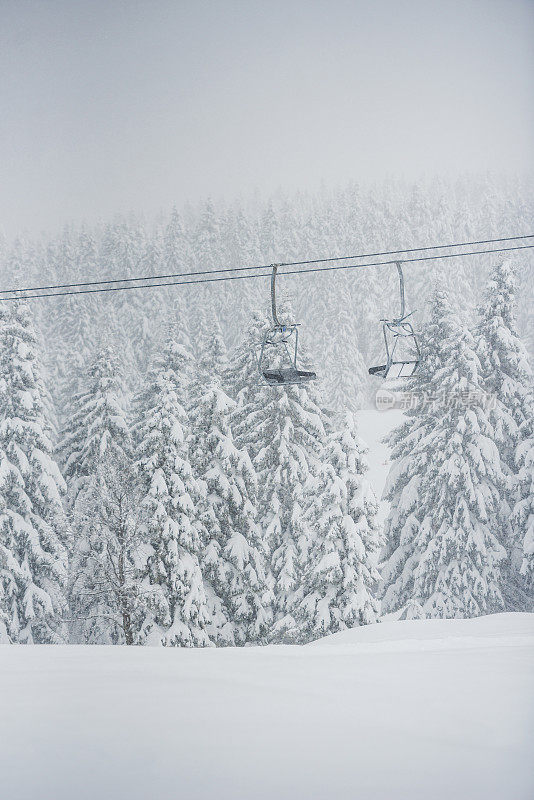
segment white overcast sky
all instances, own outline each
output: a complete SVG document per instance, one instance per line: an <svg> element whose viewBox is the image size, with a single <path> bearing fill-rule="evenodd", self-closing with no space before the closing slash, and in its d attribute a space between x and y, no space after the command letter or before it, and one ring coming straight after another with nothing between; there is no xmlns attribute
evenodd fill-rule
<svg viewBox="0 0 534 800"><path fill-rule="evenodd" d="M0 0L0 227L9 237L23 230L58 229L66 221L103 218L131 210L149 215L188 200L245 194L257 187L263 195L280 187L314 189L323 180L332 185L393 175L454 174L477 170L524 174L534 166L534 0L215 0L209 2L172 0Z"/></svg>

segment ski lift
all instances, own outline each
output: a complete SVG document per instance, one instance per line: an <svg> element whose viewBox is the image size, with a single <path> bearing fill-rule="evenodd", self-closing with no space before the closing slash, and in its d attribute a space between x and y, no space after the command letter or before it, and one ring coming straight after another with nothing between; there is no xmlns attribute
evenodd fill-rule
<svg viewBox="0 0 534 800"><path fill-rule="evenodd" d="M400 302L400 316L391 320L381 319L386 353L385 364L370 367L368 371L370 375L376 375L385 379L390 376L394 378L407 378L413 376L417 371L420 361L420 349L418 339L411 323L408 319L413 312L405 314L405 303L404 278L402 268L402 262L398 261L396 265L399 276Z"/></svg>
<svg viewBox="0 0 534 800"><path fill-rule="evenodd" d="M318 378L314 371L306 371L298 368L297 364L298 344L298 323L282 324L277 317L276 298L276 277L279 264L273 264L271 280L271 305L273 325L265 334L262 342L259 360L259 371L266 383L272 386L281 386L307 383ZM270 348L274 348L274 352L278 354L280 365L269 369L266 365L266 351Z"/></svg>

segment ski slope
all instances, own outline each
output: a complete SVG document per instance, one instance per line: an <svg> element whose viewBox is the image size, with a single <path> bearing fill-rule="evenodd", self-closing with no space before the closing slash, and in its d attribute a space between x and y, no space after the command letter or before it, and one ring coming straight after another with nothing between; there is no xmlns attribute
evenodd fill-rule
<svg viewBox="0 0 534 800"><path fill-rule="evenodd" d="M206 650L66 646L0 646L0 796L8 800L175 800L532 800L534 796L534 614L504 614L472 620L393 622L348 631L307 646Z"/></svg>
<svg viewBox="0 0 534 800"><path fill-rule="evenodd" d="M381 499L390 465L390 448L383 442L383 438L404 421L404 413L399 410L380 411L375 409L366 409L357 412L358 431L360 436L368 448L367 459L369 469L367 476L379 502L378 520L382 525L388 513L388 503Z"/></svg>

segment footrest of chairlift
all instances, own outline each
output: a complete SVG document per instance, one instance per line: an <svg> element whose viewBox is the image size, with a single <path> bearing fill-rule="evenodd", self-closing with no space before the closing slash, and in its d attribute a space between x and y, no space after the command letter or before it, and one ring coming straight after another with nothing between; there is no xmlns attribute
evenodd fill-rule
<svg viewBox="0 0 534 800"><path fill-rule="evenodd" d="M378 366L369 367L368 372L371 375L378 375L385 374L386 370L386 365L380 365Z"/></svg>
<svg viewBox="0 0 534 800"><path fill-rule="evenodd" d="M284 379L282 375L279 371L263 371L263 375L268 384L284 384Z"/></svg>
<svg viewBox="0 0 534 800"><path fill-rule="evenodd" d="M316 379L317 377L316 373L311 371L298 370L294 369L281 369L279 370L264 370L263 375L267 383L271 385L285 385L305 383Z"/></svg>

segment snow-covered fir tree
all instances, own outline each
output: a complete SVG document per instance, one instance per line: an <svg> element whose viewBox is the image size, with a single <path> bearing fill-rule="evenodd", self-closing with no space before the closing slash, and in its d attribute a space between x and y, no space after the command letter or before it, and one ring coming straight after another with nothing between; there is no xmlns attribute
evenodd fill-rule
<svg viewBox="0 0 534 800"><path fill-rule="evenodd" d="M483 368L485 388L495 403L490 415L494 437L508 482L508 492L504 498L503 521L501 540L508 554L508 577L505 588L507 606L512 610L524 608L525 602L524 570L525 548L528 544L528 516L525 512L526 491L528 496L528 454L532 433L532 419L534 415L533 392L533 376L526 349L518 334L515 316L517 285L516 271L511 261L503 261L494 268L486 290L485 301L479 311L480 317L478 328L478 350ZM511 514L517 502L521 503L516 512Z"/></svg>
<svg viewBox="0 0 534 800"><path fill-rule="evenodd" d="M71 576L71 601L75 615L71 629L75 637L88 644L121 644L132 645L139 642L139 631L145 618L146 593L142 587L145 550L139 512L142 497L137 482L137 475L130 458L108 451L77 496L72 513L72 524L77 536Z"/></svg>
<svg viewBox="0 0 534 800"><path fill-rule="evenodd" d="M519 429L519 439L516 451L516 467L514 501L512 520L515 541L518 545L520 585L521 590L526 594L528 608L534 609L534 414L531 414L522 424ZM529 400L534 406L534 394Z"/></svg>
<svg viewBox="0 0 534 800"><path fill-rule="evenodd" d="M236 443L240 447L246 447L253 460L263 444L256 423L256 416L271 397L271 388L263 381L258 360L262 340L269 327L268 319L260 312L254 311L236 348L232 353L226 372L229 395L237 402L232 417L232 427Z"/></svg>
<svg viewBox="0 0 534 800"><path fill-rule="evenodd" d="M418 392L419 404L407 412L408 420L390 435L393 463L384 493L391 506L385 529L386 549L382 573L385 584L383 612L397 612L402 618L441 617L471 617L500 610L504 607L502 565L507 553L499 542L502 519L502 497L506 484L489 416L475 340L452 309L446 293L438 291L433 299L431 320L424 330L421 373L407 387Z"/></svg>
<svg viewBox="0 0 534 800"><path fill-rule="evenodd" d="M358 436L354 414L347 412L342 415L328 438L322 457L322 468L317 481L312 487L306 512L310 537L305 560L306 568L302 578L302 597L295 613L297 625L295 635L302 642L359 625L373 623L379 619L379 603L376 596L380 575L377 568L379 551L382 541L376 517L378 508L374 493L365 475L368 469L365 457L366 449Z"/></svg>
<svg viewBox="0 0 534 800"><path fill-rule="evenodd" d="M164 231L162 244L164 267L164 273L172 275L178 275L187 272L191 269L193 262L190 244L180 215L174 206L171 213L169 221ZM176 342L183 345L188 350L192 350L192 345L189 335L189 321L188 309L192 308L191 298L183 286L178 292L169 287L169 298L172 310L172 317L176 322L173 333ZM165 346L168 330L167 315L163 315L162 320L162 340L159 347Z"/></svg>
<svg viewBox="0 0 534 800"><path fill-rule="evenodd" d="M96 354L93 362L88 368L82 390L73 399L70 414L59 447L63 465L63 473L68 485L68 495L71 506L89 477L95 474L97 465L108 455L113 455L121 459L130 449L130 434L124 400L124 390L121 380L120 364L112 346L104 345Z"/></svg>
<svg viewBox="0 0 534 800"><path fill-rule="evenodd" d="M194 409L206 386L214 376L220 382L222 387L226 390L227 386L228 354L219 324L216 320L206 318L198 344L197 350L198 356L194 365L190 370L191 379L190 383L189 400L190 407Z"/></svg>
<svg viewBox="0 0 534 800"><path fill-rule="evenodd" d="M265 578L266 555L256 519L256 475L247 451L236 446L233 439L231 421L236 402L223 391L220 375L214 372L210 375L205 373L198 388L196 404L192 412L192 449L196 473L200 476L204 484L205 499L202 504L201 521L207 533L207 539L201 567L206 579L211 618L210 635L220 644L241 644L260 641L265 637L270 621L270 597ZM214 331L209 349L218 353L219 347L216 341L218 334Z"/></svg>
<svg viewBox="0 0 534 800"><path fill-rule="evenodd" d="M478 338L478 348L486 391L492 394L496 402L491 414L495 430L495 440L498 444L503 461L513 470L519 427L532 412L530 405L533 381L532 371L524 344L518 334L515 316L517 284L516 271L511 261L503 261L494 268L486 290L485 302L479 310L480 320L477 330Z"/></svg>
<svg viewBox="0 0 534 800"><path fill-rule="evenodd" d="M348 288L346 283L340 283L340 296L337 300L336 305L337 316L335 329L337 335L332 335L331 324L324 325L324 346L320 351L326 364L329 397L333 408L340 412L347 408L353 411L363 408L365 390L368 376L366 367L362 355L355 344L357 327L361 323L355 315ZM331 317L331 311L322 318L328 321Z"/></svg>
<svg viewBox="0 0 534 800"><path fill-rule="evenodd" d="M63 463L63 471L68 487L68 507L75 536L71 554L69 588L72 621L71 634L76 641L99 643L121 640L122 612L116 608L117 590L112 576L118 560L132 561L138 532L132 516L138 501L132 485L132 446L118 361L112 347L104 346L96 355L94 363L89 367L83 390L74 398L73 409L59 448ZM122 575L120 583L133 581L132 570ZM119 590L131 597L133 589L123 587ZM124 639L132 638L128 632ZM108 543L115 538L113 546Z"/></svg>
<svg viewBox="0 0 534 800"><path fill-rule="evenodd" d="M150 550L146 566L147 596L147 611L141 634L144 640L158 644L182 646L204 646L210 643L206 629L209 621L206 597L200 565L205 536L199 517L203 484L194 477L189 458L188 443L190 427L186 410L188 406L188 388L191 356L170 337L161 355L156 359L143 391L136 400L137 416L135 435L137 442L137 458L144 498L142 504Z"/></svg>
<svg viewBox="0 0 534 800"><path fill-rule="evenodd" d="M296 626L294 613L301 596L301 578L306 565L310 536L306 514L308 495L321 471L320 459L331 420L323 409L319 391L312 384L305 388L292 385L282 388L266 386L258 370L257 356L268 322L259 314L255 314L245 337L235 354L229 374L229 382L238 401L234 414L234 425L239 445L248 449L258 480L258 519L265 545L271 556L269 583L274 594L274 625L271 637L281 639L291 636ZM292 311L287 307L280 312L290 317ZM279 355L278 351L267 356L276 359Z"/></svg>
<svg viewBox="0 0 534 800"><path fill-rule="evenodd" d="M521 587L530 601L527 607L534 608L534 413L524 421L519 430L519 441L516 451L516 464L515 501L513 511L512 522L515 538L519 546ZM530 401L534 405L534 395Z"/></svg>
<svg viewBox="0 0 534 800"><path fill-rule="evenodd" d="M62 622L66 606L67 552L68 530L62 502L65 486L58 467L53 457L49 423L46 418L41 391L42 384L35 334L29 309L24 303L17 301L12 305L0 303L0 625L9 641L16 643L55 643L63 641Z"/></svg>

